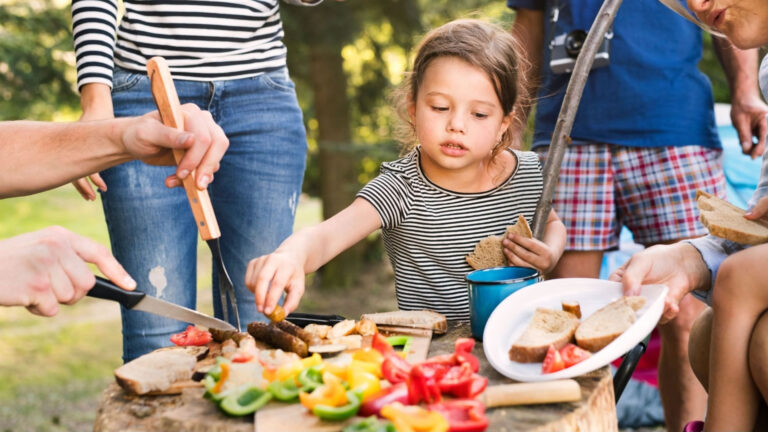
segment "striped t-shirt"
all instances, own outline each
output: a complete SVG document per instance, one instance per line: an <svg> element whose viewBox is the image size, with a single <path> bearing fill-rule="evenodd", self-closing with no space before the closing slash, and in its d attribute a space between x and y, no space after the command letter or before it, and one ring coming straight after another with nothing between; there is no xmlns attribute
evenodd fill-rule
<svg viewBox="0 0 768 432"><path fill-rule="evenodd" d="M382 164L381 173L357 194L372 204L381 218L383 240L394 270L398 307L404 310L431 309L444 314L451 320L469 320L468 291L464 275L473 270L464 259L480 240L490 235L502 235L508 225L514 224L519 213L531 222L544 186L537 155L531 152L512 151L518 161L516 169L504 183L492 190L480 193L457 193L442 188L431 182L421 171L418 148L399 160Z"/></svg>
<svg viewBox="0 0 768 432"><path fill-rule="evenodd" d="M117 24L118 12L117 0L72 0L73 33L78 77L78 88L87 83L101 83L112 86L113 64L134 71L145 72L146 61L155 56L163 56L167 61L174 78L201 81L244 78L285 67L286 50L282 41L283 31L279 13L279 0L257 0L227 1L209 0L123 1L125 9L119 28ZM283 0L288 3L299 5L314 5L323 0Z"/></svg>

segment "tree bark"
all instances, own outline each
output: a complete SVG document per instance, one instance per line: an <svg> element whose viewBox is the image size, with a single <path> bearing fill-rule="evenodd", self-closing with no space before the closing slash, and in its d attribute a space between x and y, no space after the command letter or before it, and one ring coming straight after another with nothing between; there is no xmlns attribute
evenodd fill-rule
<svg viewBox="0 0 768 432"><path fill-rule="evenodd" d="M343 36L333 37L333 29L324 27L325 23L332 22L331 16L315 16L309 23L304 19L304 24L314 29L310 33L310 63L309 68L311 84L314 94L316 116L318 121L318 141L321 176L321 197L323 204L323 218L328 219L351 203L360 186L356 180L358 173L358 161L351 141L350 118L350 106L347 96L347 80L343 68L343 60L341 53L344 41ZM361 245L356 245L329 262L320 270L322 287L326 288L349 286L362 263ZM314 33L320 33L325 37L311 38ZM313 12L328 15L325 11L318 10Z"/></svg>

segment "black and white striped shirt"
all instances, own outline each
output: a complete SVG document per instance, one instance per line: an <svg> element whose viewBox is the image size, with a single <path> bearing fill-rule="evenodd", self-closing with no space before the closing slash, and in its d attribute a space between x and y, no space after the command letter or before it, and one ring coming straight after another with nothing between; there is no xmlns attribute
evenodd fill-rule
<svg viewBox="0 0 768 432"><path fill-rule="evenodd" d="M113 65L134 71L145 72L146 61L153 56L162 56L167 60L174 78L201 81L242 78L281 68L285 65L286 50L282 41L283 31L279 13L279 0L254 0L232 1L208 0L124 1L125 11L118 29L118 11L117 0L72 0L73 33L78 77L78 88L87 83L103 83L111 86ZM314 5L323 0L283 0L288 3L299 5Z"/></svg>
<svg viewBox="0 0 768 432"><path fill-rule="evenodd" d="M421 169L418 148L399 160L382 164L381 173L357 194L371 203L381 218L383 240L394 270L398 307L403 310L430 309L443 313L451 320L469 320L468 292L465 275L472 270L465 258L483 237L503 234L507 226L515 222L519 213L531 222L544 186L537 154L530 152L512 151L518 161L517 168L503 184L492 190L480 193L457 193L439 187L426 178Z"/></svg>

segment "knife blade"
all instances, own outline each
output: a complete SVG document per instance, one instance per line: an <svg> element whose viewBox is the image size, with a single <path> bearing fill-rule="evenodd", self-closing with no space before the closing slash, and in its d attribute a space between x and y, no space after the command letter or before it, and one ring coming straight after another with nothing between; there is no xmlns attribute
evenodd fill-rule
<svg viewBox="0 0 768 432"><path fill-rule="evenodd" d="M227 322L201 313L185 307L138 292L124 290L107 279L97 276L95 286L88 291L87 296L102 299L115 301L130 310L138 310L209 328L238 331L235 327Z"/></svg>

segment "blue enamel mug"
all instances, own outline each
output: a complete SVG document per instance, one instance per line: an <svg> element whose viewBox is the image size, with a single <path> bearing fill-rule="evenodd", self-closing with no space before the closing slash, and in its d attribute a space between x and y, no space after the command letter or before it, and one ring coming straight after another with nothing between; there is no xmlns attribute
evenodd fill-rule
<svg viewBox="0 0 768 432"><path fill-rule="evenodd" d="M524 267L497 267L470 272L466 277L469 294L470 318L471 332L473 337L478 340L482 340L483 333L487 320L495 308L507 297L521 288L537 283L541 280L539 272L535 269Z"/></svg>

